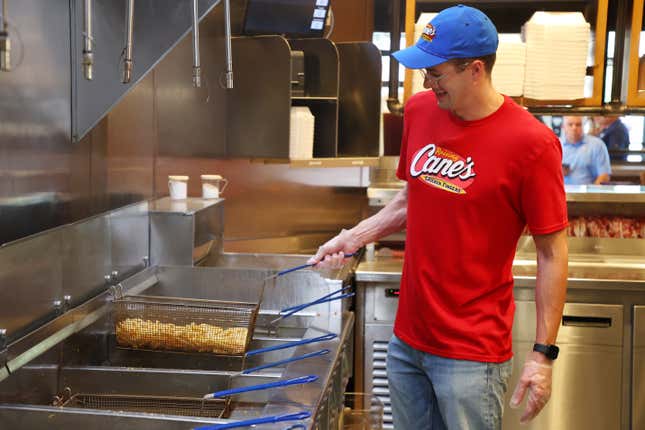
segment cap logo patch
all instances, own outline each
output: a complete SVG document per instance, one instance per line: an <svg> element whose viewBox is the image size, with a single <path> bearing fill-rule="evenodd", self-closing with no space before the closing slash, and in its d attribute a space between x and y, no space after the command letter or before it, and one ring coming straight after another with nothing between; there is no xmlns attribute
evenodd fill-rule
<svg viewBox="0 0 645 430"><path fill-rule="evenodd" d="M421 36L422 38L423 39L431 43L435 36L435 30L434 26L430 23L428 23L424 29Z"/></svg>

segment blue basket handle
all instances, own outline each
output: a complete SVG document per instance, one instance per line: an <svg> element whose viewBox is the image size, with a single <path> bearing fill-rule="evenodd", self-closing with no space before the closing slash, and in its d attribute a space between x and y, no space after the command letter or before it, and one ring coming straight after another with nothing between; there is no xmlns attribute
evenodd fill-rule
<svg viewBox="0 0 645 430"><path fill-rule="evenodd" d="M310 302L286 308L281 310L280 314L287 312L290 314L286 315L281 315L283 319L291 315L291 311L295 310L296 312L305 308L311 306L321 303L337 300L355 295L355 293L350 293L334 297L332 297L347 290L353 287L349 285Z"/></svg>
<svg viewBox="0 0 645 430"><path fill-rule="evenodd" d="M336 297L323 299L323 298L319 299L315 301L300 305L289 308L286 313L282 314L285 310L281 311L279 316L271 321L270 320L270 325L274 327L281 321L295 314L308 307L324 303L342 299L354 296L356 294L353 292L345 294Z"/></svg>
<svg viewBox="0 0 645 430"><path fill-rule="evenodd" d="M330 340L331 340L337 337L337 335L333 333L330 333L325 335L313 338L300 340L272 346L249 351L246 354L247 357L250 356L272 351L280 350L302 345Z"/></svg>
<svg viewBox="0 0 645 430"><path fill-rule="evenodd" d="M309 375L300 377L261 384L219 391L203 396L204 399L208 399L219 398L241 393L261 390L309 383L318 380L318 376L314 375Z"/></svg>
<svg viewBox="0 0 645 430"><path fill-rule="evenodd" d="M314 357L328 354L331 351L328 349L323 349L316 352L305 354L274 362L247 369L241 372L243 375L267 368L275 367L280 365L302 360Z"/></svg>
<svg viewBox="0 0 645 430"><path fill-rule="evenodd" d="M257 424L274 423L290 421L303 420L311 417L311 413L307 411L302 411L297 413L262 417L230 423L203 426L195 428L194 430L219 430L252 426Z"/></svg>
<svg viewBox="0 0 645 430"><path fill-rule="evenodd" d="M315 264L304 264L302 265L297 266L277 272L278 273L274 276L281 276L291 272L303 269L309 267L315 266ZM346 254L345 253L344 258L350 258L356 255L357 254L355 251L354 253Z"/></svg>

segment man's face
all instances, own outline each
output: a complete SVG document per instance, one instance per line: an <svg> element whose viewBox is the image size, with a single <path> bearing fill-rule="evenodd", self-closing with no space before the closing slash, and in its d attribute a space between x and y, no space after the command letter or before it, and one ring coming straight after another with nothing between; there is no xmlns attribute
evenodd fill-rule
<svg viewBox="0 0 645 430"><path fill-rule="evenodd" d="M603 128L607 126L609 121L608 122L608 118L603 116L597 116L593 118L594 123L598 126L598 127Z"/></svg>
<svg viewBox="0 0 645 430"><path fill-rule="evenodd" d="M618 119L618 117L614 116L597 116L599 117L594 117L594 122L602 129L606 128Z"/></svg>
<svg viewBox="0 0 645 430"><path fill-rule="evenodd" d="M459 108L459 103L463 103L463 96L466 92L467 87L466 85L469 74L464 72L466 72L470 63L456 65L451 62L446 62L425 70L424 88L433 90L437 98L438 104L440 108L454 111Z"/></svg>
<svg viewBox="0 0 645 430"><path fill-rule="evenodd" d="M576 143L583 139L583 134L582 117L570 116L566 116L563 120L563 127L565 135L566 141L569 143Z"/></svg>

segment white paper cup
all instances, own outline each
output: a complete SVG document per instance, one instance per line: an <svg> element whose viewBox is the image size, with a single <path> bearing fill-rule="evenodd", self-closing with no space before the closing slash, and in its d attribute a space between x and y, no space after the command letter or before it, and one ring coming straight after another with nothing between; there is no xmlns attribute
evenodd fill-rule
<svg viewBox="0 0 645 430"><path fill-rule="evenodd" d="M202 197L205 199L216 199L220 197L220 193L222 193L228 184L228 180L219 175L201 175L202 183Z"/></svg>
<svg viewBox="0 0 645 430"><path fill-rule="evenodd" d="M168 177L169 192L171 200L181 200L187 198L187 185L189 178L188 176L172 175Z"/></svg>

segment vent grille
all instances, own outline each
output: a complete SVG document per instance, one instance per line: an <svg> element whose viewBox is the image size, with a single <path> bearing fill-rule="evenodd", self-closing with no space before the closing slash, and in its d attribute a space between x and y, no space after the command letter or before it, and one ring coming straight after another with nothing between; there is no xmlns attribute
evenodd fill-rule
<svg viewBox="0 0 645 430"><path fill-rule="evenodd" d="M388 341L374 341L373 346L372 377L372 391L381 401L384 405L383 428L385 430L394 429L393 425L391 404L389 388L386 370L386 361Z"/></svg>

